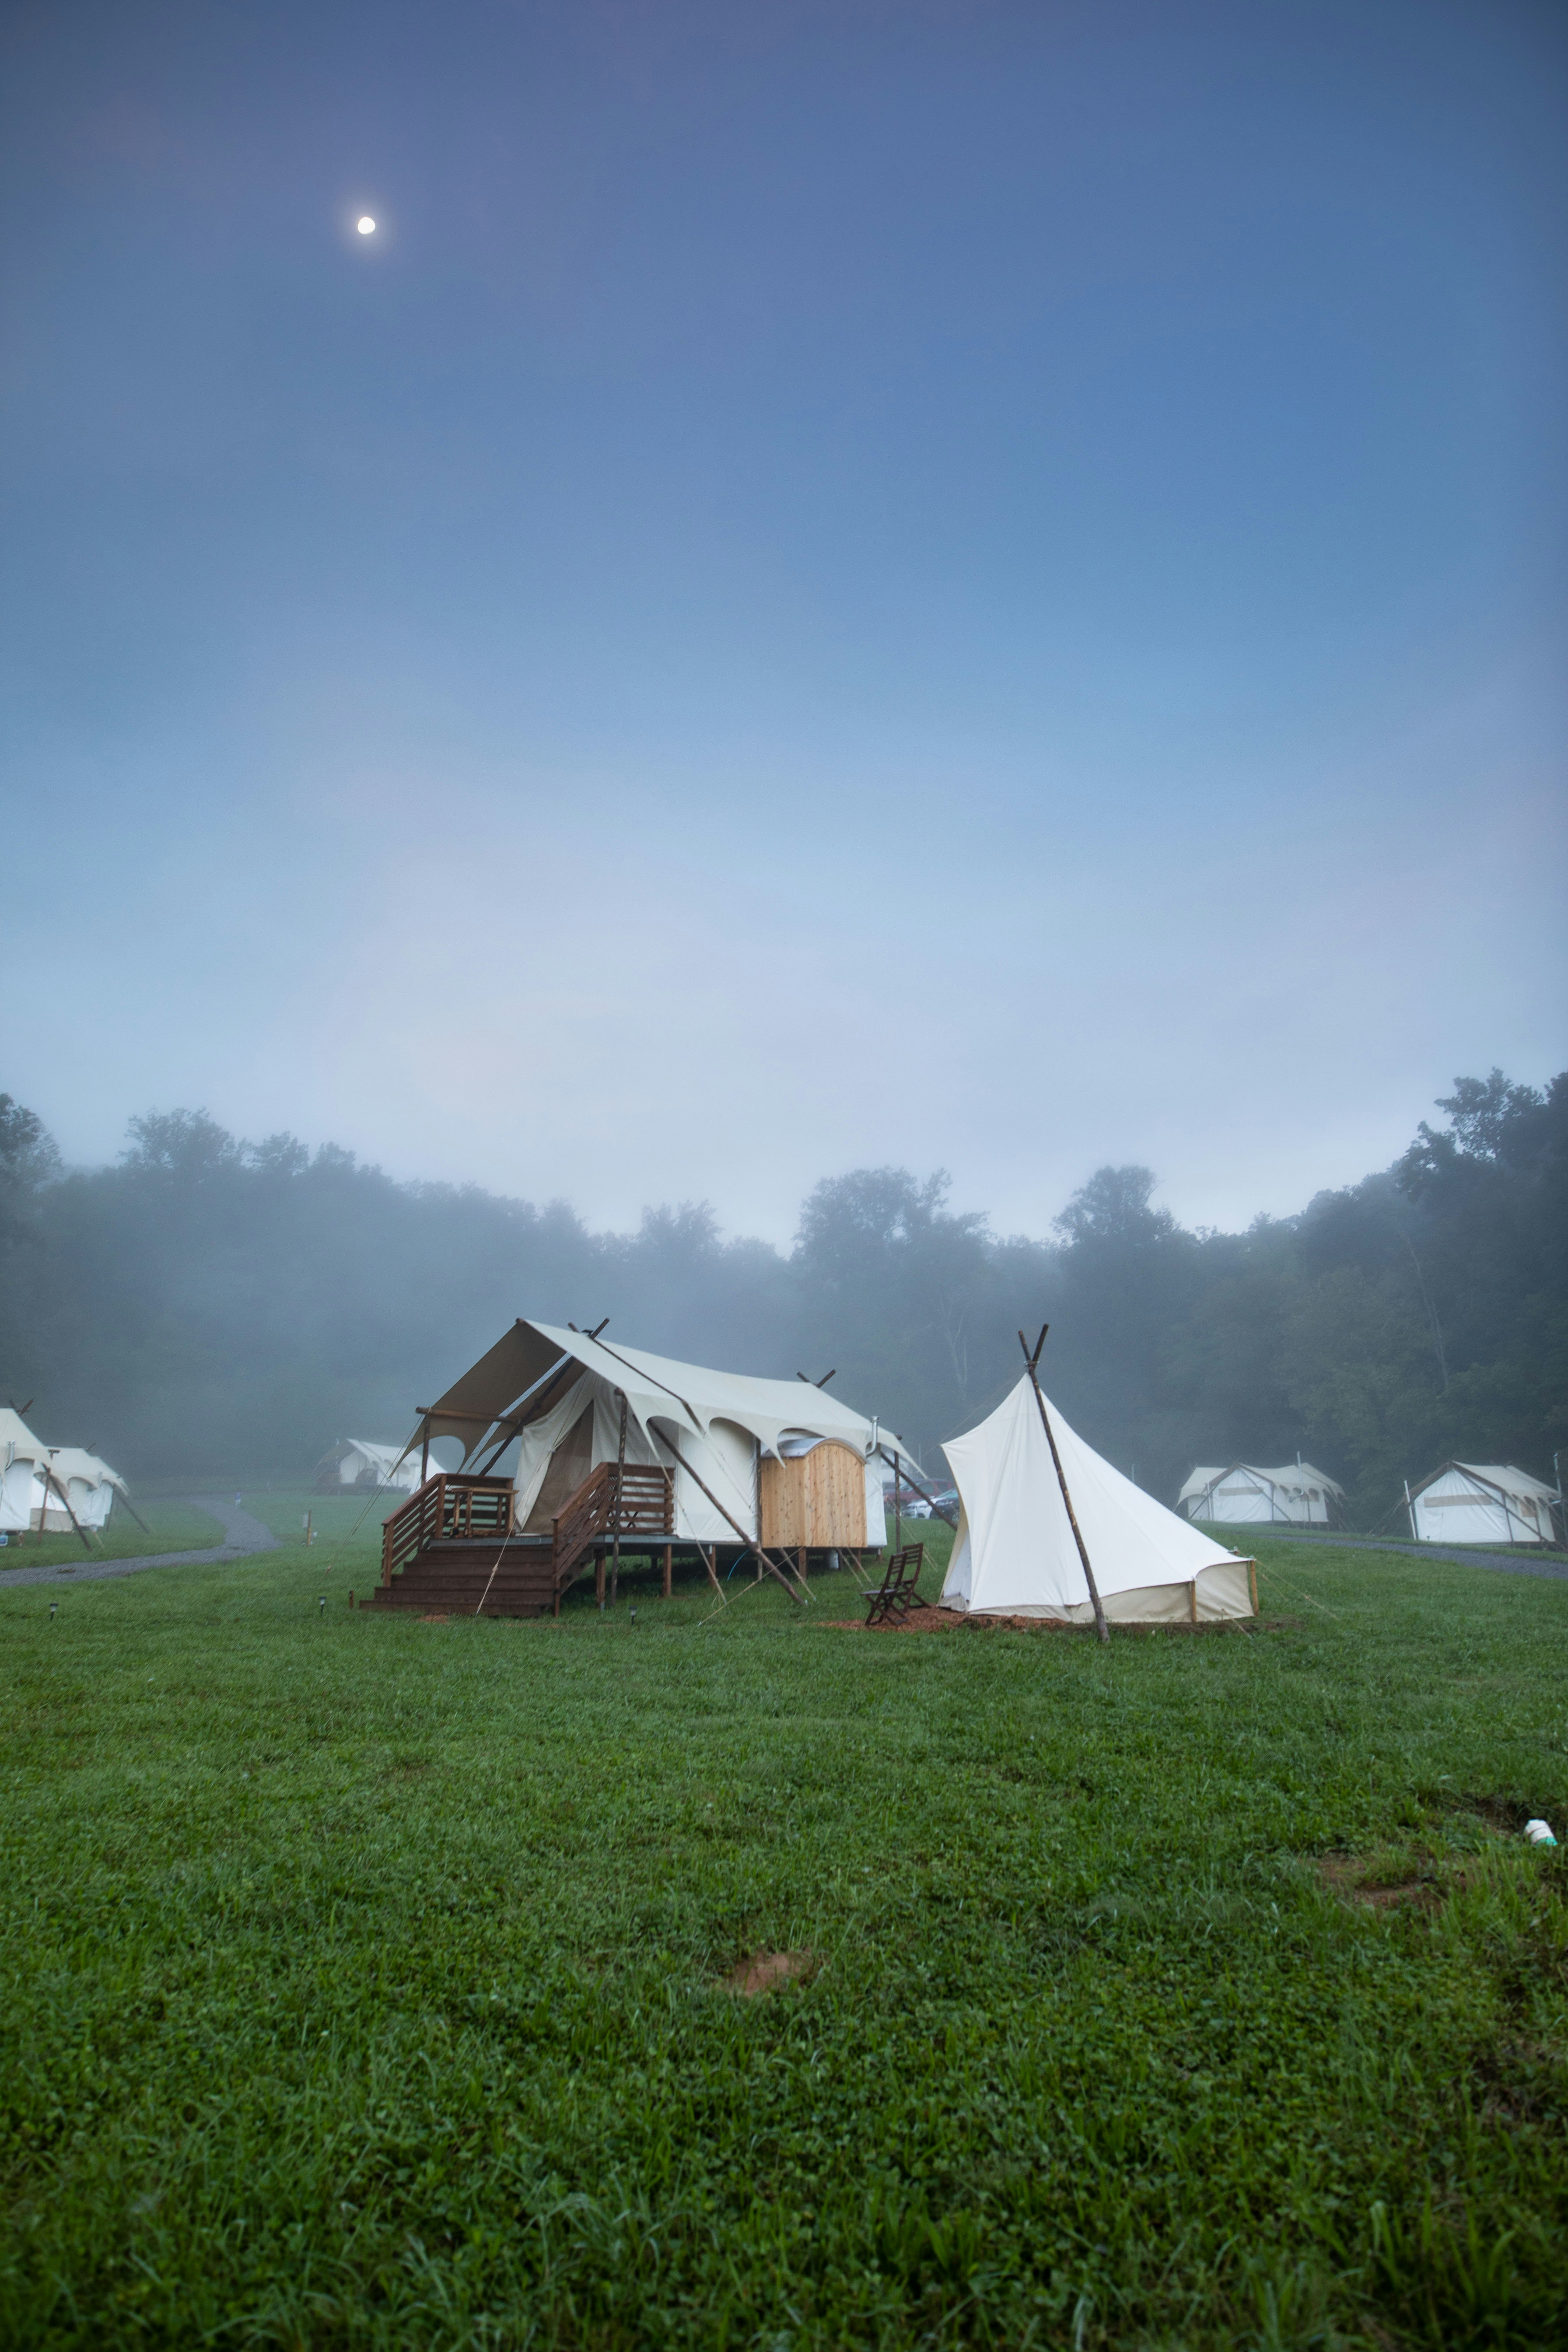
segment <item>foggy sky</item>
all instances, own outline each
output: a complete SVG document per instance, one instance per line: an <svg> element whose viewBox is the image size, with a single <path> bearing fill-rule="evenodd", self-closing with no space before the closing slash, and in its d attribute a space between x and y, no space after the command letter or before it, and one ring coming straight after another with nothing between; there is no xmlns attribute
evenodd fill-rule
<svg viewBox="0 0 1568 2352"><path fill-rule="evenodd" d="M1146 1160L1185 1221L1236 1225L1385 1163L1459 1069L1539 1080L1563 1063L1563 882L1564 18L1528 5L214 5L17 7L0 26L0 252L5 275L0 688L7 861L0 906L1 1085L41 1112L73 1160L111 1157L132 1111L201 1103L233 1129L342 1141L402 1175L469 1179L626 1224L650 1201L708 1196L728 1227L783 1238L817 1177L887 1159L952 1169L955 1202L1034 1233L1101 1160Z"/></svg>

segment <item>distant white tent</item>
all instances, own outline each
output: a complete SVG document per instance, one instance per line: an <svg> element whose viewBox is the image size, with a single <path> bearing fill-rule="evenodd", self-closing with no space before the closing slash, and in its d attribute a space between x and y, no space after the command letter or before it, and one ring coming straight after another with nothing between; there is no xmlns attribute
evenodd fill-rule
<svg viewBox="0 0 1568 2352"><path fill-rule="evenodd" d="M43 1493L43 1473L50 1463L50 1449L34 1435L13 1407L0 1407L0 1531L23 1532L35 1523L33 1518L35 1482Z"/></svg>
<svg viewBox="0 0 1568 2352"><path fill-rule="evenodd" d="M100 1529L108 1522L116 1492L129 1499L125 1480L99 1457L79 1447L51 1448L48 1465L53 1476L46 1480L40 1474L32 1496L31 1525L53 1532L71 1532L73 1519L79 1529Z"/></svg>
<svg viewBox="0 0 1568 2352"><path fill-rule="evenodd" d="M1089 1623L1093 1614L1085 1575L1030 1379L1026 1375L998 1409L976 1428L943 1446L961 1499L959 1526L940 1605L967 1613L1017 1615ZM1255 1614L1252 1563L1202 1535L1112 1467L1072 1431L1047 1399L1052 1433L1106 1618L1112 1622L1205 1622Z"/></svg>
<svg viewBox="0 0 1568 2352"><path fill-rule="evenodd" d="M1562 1510L1558 1491L1512 1465L1449 1462L1408 1493L1412 1533L1416 1540L1458 1543L1554 1544L1553 1507Z"/></svg>
<svg viewBox="0 0 1568 2352"><path fill-rule="evenodd" d="M389 1488L412 1493L420 1484L419 1459L396 1446L368 1441L339 1441L317 1466L316 1486L318 1492L353 1488L363 1492Z"/></svg>
<svg viewBox="0 0 1568 2352"><path fill-rule="evenodd" d="M1257 1525L1261 1524L1326 1525L1343 1505L1344 1491L1338 1483L1308 1463L1300 1461L1269 1469L1239 1463L1222 1468L1203 1465L1194 1470L1180 1491L1178 1505L1189 1519L1216 1524Z"/></svg>

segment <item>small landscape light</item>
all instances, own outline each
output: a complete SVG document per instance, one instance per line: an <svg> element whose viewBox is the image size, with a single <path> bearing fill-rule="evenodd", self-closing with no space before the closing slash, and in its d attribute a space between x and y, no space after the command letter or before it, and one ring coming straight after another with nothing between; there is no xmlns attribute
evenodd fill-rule
<svg viewBox="0 0 1568 2352"><path fill-rule="evenodd" d="M58 1605L57 1601L51 1601L49 1608L49 1612L51 1622L57 1614Z"/></svg>
<svg viewBox="0 0 1568 2352"><path fill-rule="evenodd" d="M324 1594L320 1598L319 1608L321 1612L324 1614L326 1604L326 1598Z"/></svg>

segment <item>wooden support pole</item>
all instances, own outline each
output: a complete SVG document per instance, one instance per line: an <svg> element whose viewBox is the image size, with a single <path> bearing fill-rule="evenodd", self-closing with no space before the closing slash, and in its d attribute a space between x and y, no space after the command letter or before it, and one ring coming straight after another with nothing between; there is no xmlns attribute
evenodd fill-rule
<svg viewBox="0 0 1568 2352"><path fill-rule="evenodd" d="M931 1505L933 1515L956 1530L957 1519L936 1503L932 1496L907 1469L902 1475L904 1482L908 1484ZM893 1461L885 1449L879 1443L876 1451L884 1462Z"/></svg>
<svg viewBox="0 0 1568 2352"><path fill-rule="evenodd" d="M704 1547L700 1544L698 1548L710 1580L716 1592L723 1599L723 1591L716 1570L716 1544Z"/></svg>
<svg viewBox="0 0 1568 2352"><path fill-rule="evenodd" d="M1061 1495L1078 1549L1092 1604L1097 1637L1102 1643L1109 1643L1109 1634L1102 1607L1087 1549L1076 1517L1062 1465L1037 1376L1037 1362L1049 1327L1045 1325L1032 1356L1025 1334L1020 1330L1018 1334L1041 1420L1058 1476Z"/></svg>
<svg viewBox="0 0 1568 2352"><path fill-rule="evenodd" d="M663 1550L662 1577L662 1597L667 1600L672 1597L673 1545L667 1543Z"/></svg>
<svg viewBox="0 0 1568 2352"><path fill-rule="evenodd" d="M605 1569L604 1554L600 1552L595 1555L595 1596L597 1607L602 1611L605 1605Z"/></svg>
<svg viewBox="0 0 1568 2352"><path fill-rule="evenodd" d="M624 1391L616 1390L620 1402L619 1432L616 1491L613 1518L613 1564L610 1596L611 1607L615 1606L617 1599L627 1422L627 1402Z"/></svg>
<svg viewBox="0 0 1568 2352"><path fill-rule="evenodd" d="M791 1584L785 1575L758 1542L753 1541L687 1460L673 1439L657 1431L652 1431L658 1441L667 1448L701 1492L731 1527L746 1549L755 1551L757 1558L777 1580L796 1604L805 1606L805 1600Z"/></svg>
<svg viewBox="0 0 1568 2352"><path fill-rule="evenodd" d="M807 1550L803 1545L798 1551L798 1574L803 1584L807 1581Z"/></svg>
<svg viewBox="0 0 1568 2352"><path fill-rule="evenodd" d="M84 1549L90 1556L91 1547L89 1538L76 1518L65 1490L50 1468L44 1467L43 1472L45 1486L45 1502L40 1511L40 1538L44 1533L47 1516L47 1489L50 1485L54 1486L73 1528L83 1543Z"/></svg>

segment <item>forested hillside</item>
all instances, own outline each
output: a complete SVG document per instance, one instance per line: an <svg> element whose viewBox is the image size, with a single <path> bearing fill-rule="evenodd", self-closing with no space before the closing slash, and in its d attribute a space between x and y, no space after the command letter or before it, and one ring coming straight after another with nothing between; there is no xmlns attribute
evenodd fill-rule
<svg viewBox="0 0 1568 2352"><path fill-rule="evenodd" d="M68 1175L36 1115L0 1095L0 1388L50 1441L94 1444L133 1475L307 1468L338 1434L403 1437L424 1404L522 1311L549 1321L612 1322L633 1343L755 1372L837 1371L837 1391L891 1425L938 1470L937 1442L986 1412L1018 1371L1017 1328L1050 1319L1047 1386L1083 1434L1167 1501L1193 1463L1310 1455L1351 1489L1352 1518L1369 1524L1414 1476L1447 1455L1511 1459L1546 1477L1568 1436L1568 1074L1542 1093L1493 1075L1461 1080L1394 1168L1239 1234L1188 1232L1152 1202L1155 1178L1140 1167L1102 1168L1052 1222L1051 1239L1005 1237L946 1207L946 1179L885 1167L824 1181L805 1202L793 1250L721 1238L706 1205L649 1211L631 1235L591 1234L564 1203L538 1207L470 1188L397 1183L331 1145L311 1153L289 1135L244 1144L197 1111L138 1118L118 1166Z"/></svg>

